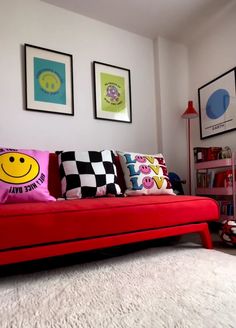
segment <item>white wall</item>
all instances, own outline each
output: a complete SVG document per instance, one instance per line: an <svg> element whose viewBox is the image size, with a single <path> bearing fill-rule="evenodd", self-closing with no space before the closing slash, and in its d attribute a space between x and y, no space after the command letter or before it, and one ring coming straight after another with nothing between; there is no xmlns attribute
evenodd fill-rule
<svg viewBox="0 0 236 328"><path fill-rule="evenodd" d="M186 126L186 121L181 118L181 114L183 113L187 106L189 88L188 69L188 51L186 46L179 44L160 37L155 40L155 61L156 69L157 115L158 137L158 147L165 156L168 166L169 171L174 171L180 175L182 179L187 179L187 159Z"/></svg>
<svg viewBox="0 0 236 328"><path fill-rule="evenodd" d="M193 99L196 108L198 109L197 96L197 88L236 65L236 45L235 41L236 21L236 7L229 8L208 25L210 29L188 47L160 37L153 44L152 40L142 37L37 0L10 0L0 3L0 38L1 42L0 79L1 110L0 123L0 146L48 149L92 149L111 148L154 153L160 150L165 155L169 170L173 170L180 174L182 178L187 178L187 164L186 123L181 117L189 99ZM24 101L24 68L23 43L27 43L72 54L74 63L74 91L75 113L74 117L45 113L26 111ZM91 65L92 61L99 61L131 69L131 84L133 124L95 120L94 115ZM236 131L204 140L200 140L198 119L192 121L192 146L222 146L229 145L232 149L236 149L235 139Z"/></svg>
<svg viewBox="0 0 236 328"><path fill-rule="evenodd" d="M236 66L236 44L235 40L236 24L236 3L234 2L227 7L210 22L208 28L203 35L192 43L189 47L190 77L190 93L194 101L196 107L198 110L198 98L197 94L198 88L232 68ZM192 121L193 125L192 136L192 144L194 148L199 146L203 147L218 146L224 147L229 146L234 151L236 151L236 130L216 136L202 140L200 138L199 118ZM194 169L193 172L193 178L195 178Z"/></svg>
<svg viewBox="0 0 236 328"><path fill-rule="evenodd" d="M214 20L210 22L208 30L198 39L190 45L189 50L190 72L190 91L195 102L196 108L198 108L197 92L198 88L234 67L236 66L236 44L235 40L236 26L236 3L231 3L231 6L225 8L225 11L218 15ZM193 121L194 128L193 131L193 146L200 146L204 147L215 146L230 146L232 150L236 150L236 131L234 131L202 140L200 138L199 119Z"/></svg>
<svg viewBox="0 0 236 328"><path fill-rule="evenodd" d="M0 146L47 149L100 149L109 148L145 152L156 152L157 146L156 112L154 82L154 67L153 44L152 40L148 39L50 5L38 0L8 0L0 3L0 31L1 49L0 72L1 111L0 122ZM24 103L23 62L23 43L35 45L72 54L74 65L74 93L75 117L45 113L26 111ZM98 120L94 120L91 61L99 61L131 69L131 83L133 122L132 124Z"/></svg>

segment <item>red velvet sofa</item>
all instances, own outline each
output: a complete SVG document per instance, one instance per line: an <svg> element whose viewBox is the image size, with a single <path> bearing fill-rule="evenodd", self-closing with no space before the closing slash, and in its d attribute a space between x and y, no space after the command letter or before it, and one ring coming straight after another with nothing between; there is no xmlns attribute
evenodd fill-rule
<svg viewBox="0 0 236 328"><path fill-rule="evenodd" d="M207 222L219 220L219 211L217 203L208 197L160 195L162 196L146 196L116 197L70 200L59 200L55 202L36 203L6 204L0 205L0 265L4 265L14 263L61 255L102 248L171 236L193 233L201 234L203 246L212 249L212 244ZM56 157L53 153L50 158L49 167L49 192L56 197L60 196L60 183L58 166ZM118 164L118 175L121 186L123 182L122 171Z"/></svg>

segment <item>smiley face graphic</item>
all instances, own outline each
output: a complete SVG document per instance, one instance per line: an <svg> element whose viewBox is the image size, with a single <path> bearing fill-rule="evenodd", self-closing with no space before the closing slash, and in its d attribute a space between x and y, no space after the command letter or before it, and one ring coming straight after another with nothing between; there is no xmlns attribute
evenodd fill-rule
<svg viewBox="0 0 236 328"><path fill-rule="evenodd" d="M53 93L51 94L58 92L61 86L61 81L59 76L57 73L50 71L43 71L39 76L39 84L42 89L46 92L49 93Z"/></svg>
<svg viewBox="0 0 236 328"><path fill-rule="evenodd" d="M22 153L14 152L8 152L0 155L0 180L7 183L14 184L23 184L31 181L37 177L39 173L40 169L38 162L32 157L28 155Z"/></svg>
<svg viewBox="0 0 236 328"><path fill-rule="evenodd" d="M136 161L140 163L145 163L146 161L145 157L144 157L140 155L136 155L135 158Z"/></svg>
<svg viewBox="0 0 236 328"><path fill-rule="evenodd" d="M142 183L145 189L151 189L154 185L154 181L152 177L144 177L142 181Z"/></svg>
<svg viewBox="0 0 236 328"><path fill-rule="evenodd" d="M150 167L146 165L143 164L139 166L139 170L144 174L149 174L151 171Z"/></svg>

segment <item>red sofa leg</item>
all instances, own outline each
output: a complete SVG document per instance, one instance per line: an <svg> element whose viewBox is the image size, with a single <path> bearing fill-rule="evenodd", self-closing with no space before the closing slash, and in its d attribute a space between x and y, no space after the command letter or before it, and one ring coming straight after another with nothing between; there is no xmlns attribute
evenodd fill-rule
<svg viewBox="0 0 236 328"><path fill-rule="evenodd" d="M208 249L212 249L213 248L212 239L209 231L208 224L206 223L203 228L200 232L201 237L203 246Z"/></svg>

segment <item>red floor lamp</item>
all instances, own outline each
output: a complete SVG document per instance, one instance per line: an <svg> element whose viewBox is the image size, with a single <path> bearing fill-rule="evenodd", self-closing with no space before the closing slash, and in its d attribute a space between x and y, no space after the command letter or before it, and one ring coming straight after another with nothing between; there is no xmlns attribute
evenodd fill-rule
<svg viewBox="0 0 236 328"><path fill-rule="evenodd" d="M190 120L195 118L199 115L198 114L193 106L193 101L188 101L188 106L184 113L182 114L182 118L183 118L187 120L187 133L188 151L188 173L189 191L190 196L192 192L191 187L191 133L190 124Z"/></svg>

